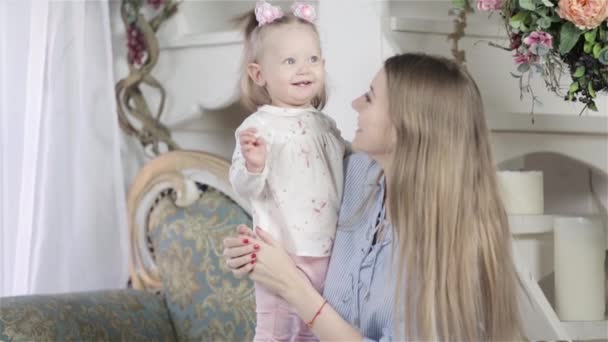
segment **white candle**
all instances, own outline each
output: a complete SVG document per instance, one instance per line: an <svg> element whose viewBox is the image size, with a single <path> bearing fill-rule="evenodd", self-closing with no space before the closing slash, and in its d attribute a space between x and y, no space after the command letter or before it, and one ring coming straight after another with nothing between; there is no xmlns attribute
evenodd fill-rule
<svg viewBox="0 0 608 342"><path fill-rule="evenodd" d="M605 304L604 299L605 294L604 269L605 245L605 231L599 221L583 218L557 217L555 221L554 231L555 245L555 281L556 311L562 321L587 321L604 319Z"/></svg>
<svg viewBox="0 0 608 342"><path fill-rule="evenodd" d="M500 171L498 174L498 183L501 196L507 214L512 215L542 215L544 211L543 175L541 171Z"/></svg>

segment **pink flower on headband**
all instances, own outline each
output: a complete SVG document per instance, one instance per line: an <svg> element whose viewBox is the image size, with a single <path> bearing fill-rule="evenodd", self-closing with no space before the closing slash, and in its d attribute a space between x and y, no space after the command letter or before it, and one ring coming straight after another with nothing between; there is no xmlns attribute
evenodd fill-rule
<svg viewBox="0 0 608 342"><path fill-rule="evenodd" d="M265 1L258 1L256 5L255 10L256 19L258 22L258 26L261 26L265 24L271 23L276 20L282 17L283 13L280 7L271 5Z"/></svg>
<svg viewBox="0 0 608 342"><path fill-rule="evenodd" d="M314 7L308 4L300 3L295 3L292 7L293 14L297 17L305 20L313 23L316 18L316 12Z"/></svg>

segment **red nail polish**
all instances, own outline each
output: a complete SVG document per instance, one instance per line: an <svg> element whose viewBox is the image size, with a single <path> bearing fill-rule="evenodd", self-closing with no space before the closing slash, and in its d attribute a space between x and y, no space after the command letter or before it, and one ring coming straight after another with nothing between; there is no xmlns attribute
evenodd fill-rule
<svg viewBox="0 0 608 342"><path fill-rule="evenodd" d="M255 262L257 261L253 260L252 259L251 264L255 264Z"/></svg>
<svg viewBox="0 0 608 342"><path fill-rule="evenodd" d="M254 249L258 250L260 248L259 244L254 244Z"/></svg>
<svg viewBox="0 0 608 342"><path fill-rule="evenodd" d="M254 252L252 255L251 253L251 258L254 259L256 258L256 254Z"/></svg>
<svg viewBox="0 0 608 342"><path fill-rule="evenodd" d="M243 243L246 244L250 243L249 242L249 240L247 239L243 239Z"/></svg>

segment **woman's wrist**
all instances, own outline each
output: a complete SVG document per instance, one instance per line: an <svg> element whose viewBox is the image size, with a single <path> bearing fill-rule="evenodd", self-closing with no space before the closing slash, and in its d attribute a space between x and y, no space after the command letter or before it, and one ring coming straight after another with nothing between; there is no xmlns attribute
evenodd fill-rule
<svg viewBox="0 0 608 342"><path fill-rule="evenodd" d="M285 285L281 295L285 300L293 305L296 301L302 298L309 298L314 295L317 291L312 285L307 277L303 276L303 274L294 266L294 271L290 276L286 277Z"/></svg>

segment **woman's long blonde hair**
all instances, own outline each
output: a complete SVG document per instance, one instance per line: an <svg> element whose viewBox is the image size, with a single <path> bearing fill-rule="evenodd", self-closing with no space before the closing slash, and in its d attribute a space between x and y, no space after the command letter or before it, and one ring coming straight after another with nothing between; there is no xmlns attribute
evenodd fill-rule
<svg viewBox="0 0 608 342"><path fill-rule="evenodd" d="M398 332L411 339L423 340L486 341L509 341L521 339L519 312L517 302L517 277L511 253L511 238L506 214L498 192L495 167L490 148L489 135L479 91L470 75L451 60L420 54L404 54L389 58L384 65L387 77L390 115L396 129L396 144L393 161L387 171L389 213L396 239L394 256L398 271L396 316L406 319L406 331ZM398 327L403 327L403 323L396 323Z"/></svg>

